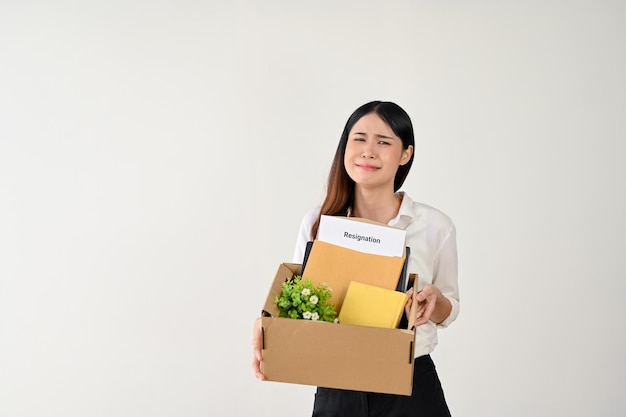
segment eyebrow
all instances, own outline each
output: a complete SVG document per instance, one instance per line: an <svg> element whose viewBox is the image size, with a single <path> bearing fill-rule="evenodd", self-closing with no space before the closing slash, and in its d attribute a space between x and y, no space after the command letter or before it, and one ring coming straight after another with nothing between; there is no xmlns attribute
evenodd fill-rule
<svg viewBox="0 0 626 417"><path fill-rule="evenodd" d="M381 134L375 134L373 135L379 138L389 139L393 140L396 138L389 136L388 136ZM353 132L354 135L366 135L366 133L362 132Z"/></svg>

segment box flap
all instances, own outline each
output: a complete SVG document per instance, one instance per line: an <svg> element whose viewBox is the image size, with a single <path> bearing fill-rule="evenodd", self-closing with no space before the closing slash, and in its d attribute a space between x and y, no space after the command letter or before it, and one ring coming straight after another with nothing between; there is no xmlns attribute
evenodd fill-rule
<svg viewBox="0 0 626 417"><path fill-rule="evenodd" d="M301 271L301 264L283 263L279 265L276 273L275 278L271 286L262 311L262 316L279 317L279 311L275 301L276 297L281 294L282 284L286 281L290 279L295 275L300 275Z"/></svg>
<svg viewBox="0 0 626 417"><path fill-rule="evenodd" d="M415 326L415 323L417 319L417 313L418 305L416 300L417 294L417 278L418 280L417 274L412 274L412 282L414 282L411 308L409 314L408 320L408 324L407 328L410 330L414 330Z"/></svg>

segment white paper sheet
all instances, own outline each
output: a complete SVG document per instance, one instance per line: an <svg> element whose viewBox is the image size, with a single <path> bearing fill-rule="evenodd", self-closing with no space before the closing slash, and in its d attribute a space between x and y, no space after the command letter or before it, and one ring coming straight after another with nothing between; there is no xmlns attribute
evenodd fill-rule
<svg viewBox="0 0 626 417"><path fill-rule="evenodd" d="M330 216L322 215L318 232L318 239L325 242L350 249L372 254L388 256L402 257L405 244L406 231L388 226L373 224L344 217Z"/></svg>

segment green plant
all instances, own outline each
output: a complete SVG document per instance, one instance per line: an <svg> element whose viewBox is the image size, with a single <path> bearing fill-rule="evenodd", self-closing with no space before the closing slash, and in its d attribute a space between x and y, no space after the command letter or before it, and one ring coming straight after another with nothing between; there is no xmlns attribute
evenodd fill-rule
<svg viewBox="0 0 626 417"><path fill-rule="evenodd" d="M332 290L324 283L315 286L310 279L303 279L299 276L295 276L283 283L281 293L275 300L279 310L279 316L296 319L317 320L331 322L336 322L337 315L334 304L328 302L332 295Z"/></svg>

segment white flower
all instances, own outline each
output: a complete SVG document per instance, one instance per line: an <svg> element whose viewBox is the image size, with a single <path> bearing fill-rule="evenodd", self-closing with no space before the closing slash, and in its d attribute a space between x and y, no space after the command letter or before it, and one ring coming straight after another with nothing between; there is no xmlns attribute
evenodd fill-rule
<svg viewBox="0 0 626 417"><path fill-rule="evenodd" d="M313 312L311 316L311 320L316 321L319 319L319 314L317 312Z"/></svg>
<svg viewBox="0 0 626 417"><path fill-rule="evenodd" d="M335 318L333 322L336 324L339 323L339 319L337 318Z"/></svg>
<svg viewBox="0 0 626 417"><path fill-rule="evenodd" d="M306 296L310 295L310 290L311 289L305 288L301 291L301 294Z"/></svg>
<svg viewBox="0 0 626 417"><path fill-rule="evenodd" d="M319 300L319 299L316 295L312 295L309 300L312 304L317 304Z"/></svg>
<svg viewBox="0 0 626 417"><path fill-rule="evenodd" d="M308 319L312 319L313 314L310 312L309 311L305 311L304 313L303 311L303 319L308 320ZM314 314L317 315L317 313Z"/></svg>

